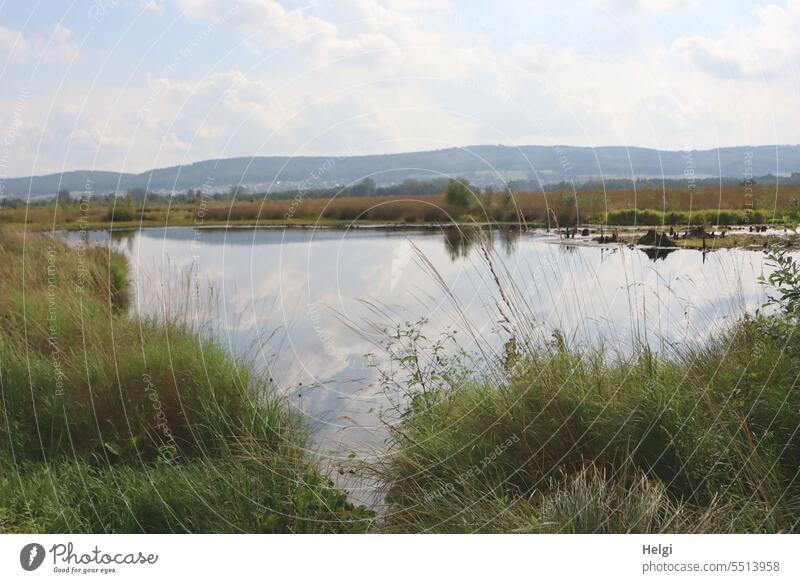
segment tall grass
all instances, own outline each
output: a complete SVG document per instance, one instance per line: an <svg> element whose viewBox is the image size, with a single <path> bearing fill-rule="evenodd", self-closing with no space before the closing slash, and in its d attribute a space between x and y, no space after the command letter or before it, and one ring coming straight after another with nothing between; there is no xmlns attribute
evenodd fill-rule
<svg viewBox="0 0 800 583"><path fill-rule="evenodd" d="M91 532L347 531L360 528L370 513L353 507L312 464L307 452L307 433L302 423L265 380L178 318L132 318L127 311L127 266L123 255L99 247L67 247L48 236L7 230L0 231L0 392L3 396L0 426L0 531Z"/></svg>
<svg viewBox="0 0 800 583"><path fill-rule="evenodd" d="M630 353L588 347L570 348L559 333L545 343L514 317L526 313L519 296L496 276L498 319L511 336L504 354L480 368L435 357L411 342L391 353L404 382L419 385L391 427L387 458L371 467L387 485L386 529L403 532L797 532L800 528L800 349L795 318L785 315L747 317L706 343L657 354L642 343ZM491 274L497 270L486 253Z"/></svg>

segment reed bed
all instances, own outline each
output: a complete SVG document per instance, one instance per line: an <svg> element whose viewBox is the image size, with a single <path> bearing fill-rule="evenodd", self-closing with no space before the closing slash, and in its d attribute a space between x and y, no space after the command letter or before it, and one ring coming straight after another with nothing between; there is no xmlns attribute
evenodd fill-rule
<svg viewBox="0 0 800 583"><path fill-rule="evenodd" d="M585 190L554 192L524 192L511 195L472 193L470 204L463 206L447 204L441 195L397 197L361 197L318 199L298 195L294 198L276 200L262 194L232 201L207 198L190 204L165 202L162 198L151 199L143 204L120 201L114 204L98 199L60 204L33 205L19 208L0 208L0 224L28 224L40 229L148 225L200 225L233 223L366 222L423 223L485 222L530 223L549 226L588 223L619 225L703 224L722 225L797 220L800 193L792 186L755 185L747 188L727 186L719 188L616 190Z"/></svg>

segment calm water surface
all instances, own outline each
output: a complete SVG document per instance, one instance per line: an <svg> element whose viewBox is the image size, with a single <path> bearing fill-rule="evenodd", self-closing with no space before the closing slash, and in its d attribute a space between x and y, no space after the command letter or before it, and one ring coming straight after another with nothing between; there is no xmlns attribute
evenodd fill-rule
<svg viewBox="0 0 800 583"><path fill-rule="evenodd" d="M501 348L509 336L500 322L503 305L494 277L501 278L514 303L523 306L532 326L545 338L557 328L574 344L630 349L637 338L664 352L719 332L725 322L765 302L764 290L755 281L762 272L763 253L747 250L694 251L681 249L655 259L640 249L559 244L557 237L542 232L494 234L490 244L495 270L489 270L480 246L458 236L456 231L241 229L170 228L117 232L111 242L129 255L135 278L134 311L160 314L168 298L201 319L210 318L214 332L233 354L253 357L312 421L321 451L345 455L375 447L385 435L377 413L388 404L385 395L374 385L375 375L365 354L380 354L381 330L425 317L428 338L452 329L461 330L460 342L466 350L477 350L476 337L487 347ZM108 242L107 232L92 232L92 241ZM188 281L196 291L185 294Z"/></svg>

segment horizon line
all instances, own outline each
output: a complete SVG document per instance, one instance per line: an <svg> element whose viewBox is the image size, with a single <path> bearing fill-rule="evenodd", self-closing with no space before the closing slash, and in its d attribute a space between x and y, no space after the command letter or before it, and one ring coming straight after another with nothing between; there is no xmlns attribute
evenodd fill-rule
<svg viewBox="0 0 800 583"><path fill-rule="evenodd" d="M552 145L538 144L522 144L518 145L492 144L484 143L425 150L414 150L368 154L308 154L298 155L276 154L222 157L198 159L191 162L161 166L155 166L139 172L98 168L77 168L39 174L32 174L0 177L0 181L18 180L38 178L84 172L92 173L99 172L114 174L142 175L162 170L186 167L209 162L216 162L245 159L274 158L287 160L317 158L327 159L331 158L346 159L420 154L437 152L449 150L468 150L472 148L507 148L511 149L534 148L569 148L595 150L613 148L632 150L648 150L661 153L706 152L740 148L765 148L800 147L800 143L745 144L733 146L719 146L707 148L677 149L629 145L612 145L591 146L568 144L556 144Z"/></svg>

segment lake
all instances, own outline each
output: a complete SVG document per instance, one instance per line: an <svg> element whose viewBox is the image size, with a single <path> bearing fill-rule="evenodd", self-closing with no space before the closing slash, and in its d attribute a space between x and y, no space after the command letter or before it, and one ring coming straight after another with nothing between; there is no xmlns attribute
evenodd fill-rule
<svg viewBox="0 0 800 583"><path fill-rule="evenodd" d="M483 248L475 237L462 236L454 229L377 229L167 228L114 232L110 242L130 256L134 279L133 312L159 315L165 308L186 310L235 355L252 358L307 416L313 426L320 452L345 456L353 451L362 457L379 448L386 431L378 417L391 401L377 385L373 361L381 362L385 331L426 317L425 335L432 340L448 331L458 331L459 346L470 352L499 354L509 337L509 325L503 318L524 317L526 329L546 340L558 328L570 345L605 346L624 352L643 340L659 351L669 351L718 333L725 323L765 303L765 291L756 281L763 268L763 253L755 250L677 250L656 256L652 251L615 245L604 247L585 241L567 245L548 232L495 232ZM108 243L108 232L89 232L92 242ZM484 249L488 251L493 267L489 267ZM498 293L498 279L506 297Z"/></svg>

